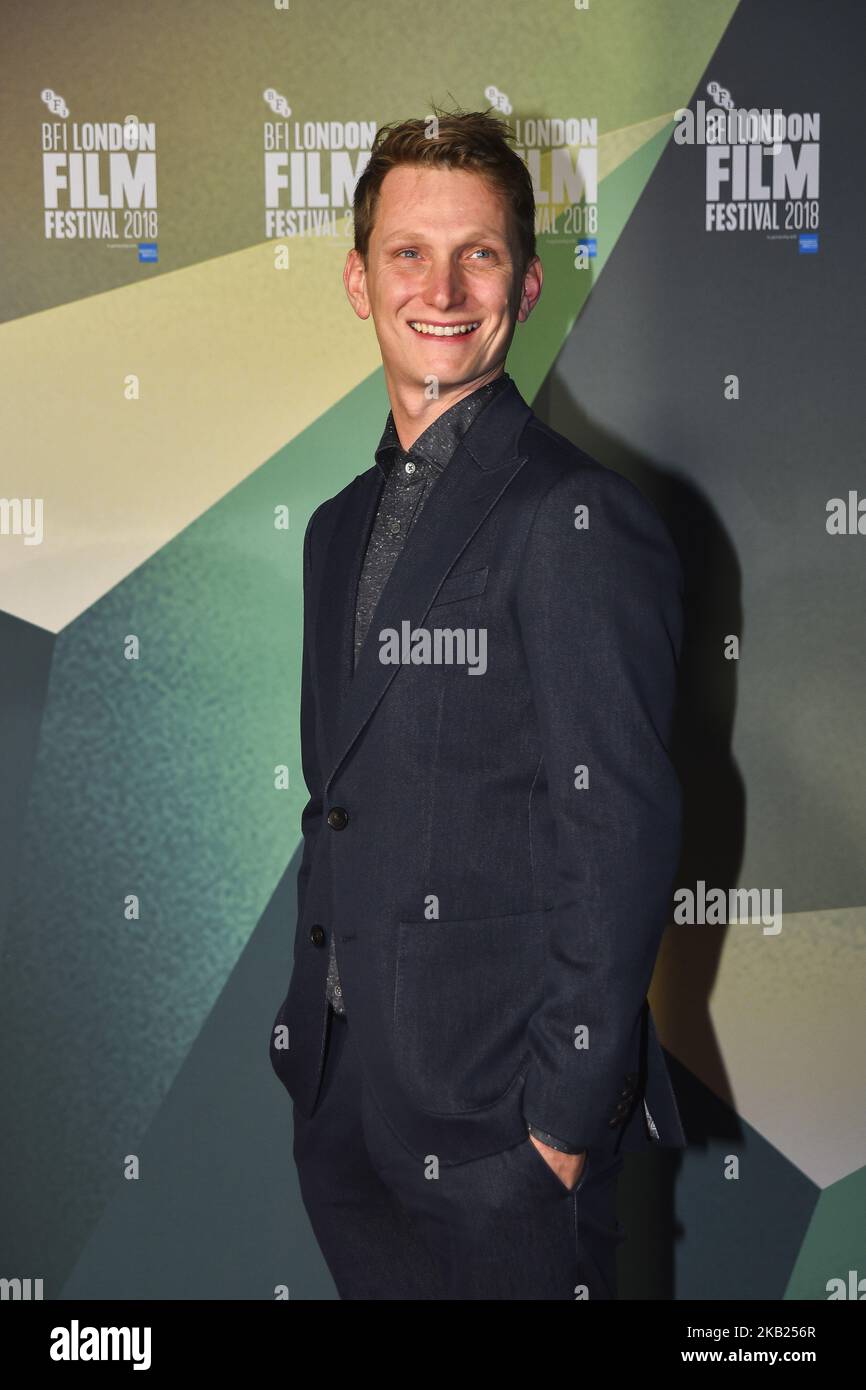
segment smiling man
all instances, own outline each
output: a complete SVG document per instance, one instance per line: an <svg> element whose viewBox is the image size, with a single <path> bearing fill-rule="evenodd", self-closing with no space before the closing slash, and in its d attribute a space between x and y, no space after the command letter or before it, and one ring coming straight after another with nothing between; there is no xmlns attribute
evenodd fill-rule
<svg viewBox="0 0 866 1390"><path fill-rule="evenodd" d="M680 850L681 790L668 754L682 629L682 573L669 533L641 492L539 421L504 368L514 331L533 311L542 290L531 180L503 122L487 111L407 121L380 130L355 194L355 244L346 261L343 284L356 315L374 320L391 408L371 466L313 513L305 534L301 757L307 786L293 973L270 1036L270 1061L294 1101L294 1153L305 1207L342 1299L607 1299L616 1295L616 1184L626 1151L686 1143L647 997ZM484 633L484 667L467 657Z"/></svg>

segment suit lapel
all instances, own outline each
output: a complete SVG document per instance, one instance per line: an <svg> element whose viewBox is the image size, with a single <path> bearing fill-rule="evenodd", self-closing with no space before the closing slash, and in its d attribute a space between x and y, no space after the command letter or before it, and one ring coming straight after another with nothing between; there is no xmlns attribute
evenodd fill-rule
<svg viewBox="0 0 866 1390"><path fill-rule="evenodd" d="M357 477L345 495L328 544L324 566L319 578L319 598L317 607L316 632L318 687L317 695L322 711L322 725L329 745L352 679L354 660L354 625L357 589L367 542L384 482L380 469L376 466Z"/></svg>
<svg viewBox="0 0 866 1390"><path fill-rule="evenodd" d="M513 381L488 406L469 429L429 495L379 597L356 666L354 662L354 626L358 583L367 543L385 480L377 465L358 477L346 493L329 540L326 562L319 580L316 631L318 682L325 736L331 761L324 794L400 667L379 661L379 631L385 627L399 629L407 619L412 629L422 624L440 586L475 533L528 458L516 448L521 432L532 413Z"/></svg>

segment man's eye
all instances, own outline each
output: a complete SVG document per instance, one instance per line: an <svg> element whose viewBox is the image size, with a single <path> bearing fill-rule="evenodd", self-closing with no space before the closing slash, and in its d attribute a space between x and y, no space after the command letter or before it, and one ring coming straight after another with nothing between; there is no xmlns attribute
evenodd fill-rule
<svg viewBox="0 0 866 1390"><path fill-rule="evenodd" d="M492 251L488 248L476 248L472 254L475 255L479 252L489 257L492 256Z"/></svg>
<svg viewBox="0 0 866 1390"><path fill-rule="evenodd" d="M401 250L397 254L401 257L407 255L413 256L418 254L414 248L406 248Z"/></svg>

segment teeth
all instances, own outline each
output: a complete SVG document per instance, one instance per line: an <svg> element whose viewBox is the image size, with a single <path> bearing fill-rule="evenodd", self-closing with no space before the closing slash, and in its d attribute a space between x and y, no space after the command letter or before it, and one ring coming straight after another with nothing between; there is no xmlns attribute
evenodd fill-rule
<svg viewBox="0 0 866 1390"><path fill-rule="evenodd" d="M411 321L410 326L417 331L434 336L454 336L463 335L475 329L479 326L480 321L468 324L444 327L440 326L429 325L421 321Z"/></svg>

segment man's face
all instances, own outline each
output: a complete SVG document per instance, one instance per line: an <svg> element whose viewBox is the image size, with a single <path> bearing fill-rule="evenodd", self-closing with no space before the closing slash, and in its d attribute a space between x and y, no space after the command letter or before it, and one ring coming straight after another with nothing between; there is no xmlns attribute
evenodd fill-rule
<svg viewBox="0 0 866 1390"><path fill-rule="evenodd" d="M540 263L535 259L525 277L516 278L516 252L504 197L480 175L464 170L403 165L390 169L382 184L369 244L366 271L357 252L350 251L343 278L352 303L362 319L372 314L389 387L424 389L432 375L442 387L460 387L501 373L517 321L526 318L540 290ZM435 327L461 326L464 331L451 334L434 333Z"/></svg>

